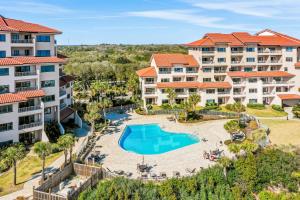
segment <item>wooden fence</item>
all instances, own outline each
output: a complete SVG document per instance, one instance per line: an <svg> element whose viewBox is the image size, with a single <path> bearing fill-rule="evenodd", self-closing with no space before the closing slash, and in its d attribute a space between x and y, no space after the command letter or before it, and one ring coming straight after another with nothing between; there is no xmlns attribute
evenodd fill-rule
<svg viewBox="0 0 300 200"><path fill-rule="evenodd" d="M99 167L91 166L77 163L73 163L68 165L62 170L57 173L54 174L47 180L37 188L33 190L33 200L74 200L78 198L79 194L88 188L94 187L99 181L103 179L108 177L107 172L103 169ZM51 192L52 188L56 187L57 186L68 177L73 174L88 177L88 179L81 185L75 190L66 196L62 196Z"/></svg>

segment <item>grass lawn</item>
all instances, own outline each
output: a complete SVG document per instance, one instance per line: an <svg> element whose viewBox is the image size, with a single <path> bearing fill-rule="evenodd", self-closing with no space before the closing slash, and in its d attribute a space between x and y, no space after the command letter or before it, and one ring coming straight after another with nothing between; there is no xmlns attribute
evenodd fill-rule
<svg viewBox="0 0 300 200"><path fill-rule="evenodd" d="M299 133L300 127L300 121L290 120L262 119L260 121L264 124L265 124L270 128L271 132L269 136L271 140L272 144L283 145L283 144L288 145L290 144L295 145L300 145L300 131Z"/></svg>
<svg viewBox="0 0 300 200"><path fill-rule="evenodd" d="M37 156L31 154L31 153L28 155L22 160L17 164L17 184L15 187L13 184L13 171L12 167L8 172L3 173L5 174L0 175L0 196L22 189L23 187L24 182L25 182L32 177L31 176L41 171L42 167L40 166L42 165L41 161ZM58 153L54 153L47 157L46 162L46 166L48 166L62 155L63 155L63 151Z"/></svg>
<svg viewBox="0 0 300 200"><path fill-rule="evenodd" d="M282 117L287 116L287 113L286 112L282 112L274 110L269 106L268 105L265 109L261 110L250 108L246 108L246 112L251 115L253 115L259 117Z"/></svg>

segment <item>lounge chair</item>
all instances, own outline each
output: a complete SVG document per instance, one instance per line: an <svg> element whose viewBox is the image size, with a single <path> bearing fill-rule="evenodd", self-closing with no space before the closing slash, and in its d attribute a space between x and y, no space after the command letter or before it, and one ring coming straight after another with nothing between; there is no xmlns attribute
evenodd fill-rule
<svg viewBox="0 0 300 200"><path fill-rule="evenodd" d="M144 179L148 179L148 173L144 172L141 174L141 178Z"/></svg>
<svg viewBox="0 0 300 200"><path fill-rule="evenodd" d="M153 173L151 173L150 176L151 178L156 179L157 178L157 174Z"/></svg>
<svg viewBox="0 0 300 200"><path fill-rule="evenodd" d="M160 172L160 176L159 174L160 178L165 179L167 178L167 176L165 172Z"/></svg>
<svg viewBox="0 0 300 200"><path fill-rule="evenodd" d="M130 172L126 172L123 174L127 177L131 177L132 175L132 173Z"/></svg>
<svg viewBox="0 0 300 200"><path fill-rule="evenodd" d="M191 174L195 173L196 169L197 168L192 169L188 168L186 168L186 172Z"/></svg>
<svg viewBox="0 0 300 200"><path fill-rule="evenodd" d="M180 172L176 171L173 171L173 177L179 178L180 176Z"/></svg>

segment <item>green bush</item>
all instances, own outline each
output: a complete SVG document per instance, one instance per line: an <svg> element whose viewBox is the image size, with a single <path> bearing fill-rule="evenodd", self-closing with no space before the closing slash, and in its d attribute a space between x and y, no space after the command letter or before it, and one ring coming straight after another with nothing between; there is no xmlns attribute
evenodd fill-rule
<svg viewBox="0 0 300 200"><path fill-rule="evenodd" d="M294 106L293 107L292 111L295 116L295 117L300 118L300 105L299 104Z"/></svg>
<svg viewBox="0 0 300 200"><path fill-rule="evenodd" d="M52 143L51 145L51 149L52 153L56 153L61 151L60 146L56 143Z"/></svg>
<svg viewBox="0 0 300 200"><path fill-rule="evenodd" d="M239 102L237 102L233 104L227 104L225 107L227 110L240 113L241 112L247 111L246 110L246 109L244 105Z"/></svg>
<svg viewBox="0 0 300 200"><path fill-rule="evenodd" d="M254 103L250 103L248 104L247 105L248 109L249 108L261 110L265 109L265 105L264 104Z"/></svg>
<svg viewBox="0 0 300 200"><path fill-rule="evenodd" d="M147 114L145 110L146 109L141 108L137 108L136 110L135 108L135 112L138 114L142 115L146 115Z"/></svg>
<svg viewBox="0 0 300 200"><path fill-rule="evenodd" d="M165 110L170 110L172 108L170 104L169 103L165 103L161 105L161 108Z"/></svg>
<svg viewBox="0 0 300 200"><path fill-rule="evenodd" d="M56 143L58 138L61 136L61 135L58 124L56 122L52 122L50 123L46 123L45 126L45 132L48 138L51 143Z"/></svg>
<svg viewBox="0 0 300 200"><path fill-rule="evenodd" d="M240 131L241 129L240 125L238 120L231 120L229 121L224 124L224 128L227 132L232 133L234 133Z"/></svg>
<svg viewBox="0 0 300 200"><path fill-rule="evenodd" d="M206 110L221 110L221 109L218 104L214 102L209 102L211 103L206 103L205 107L203 108Z"/></svg>
<svg viewBox="0 0 300 200"><path fill-rule="evenodd" d="M277 105L273 104L272 107L272 109L280 112L283 112L285 110L279 105Z"/></svg>

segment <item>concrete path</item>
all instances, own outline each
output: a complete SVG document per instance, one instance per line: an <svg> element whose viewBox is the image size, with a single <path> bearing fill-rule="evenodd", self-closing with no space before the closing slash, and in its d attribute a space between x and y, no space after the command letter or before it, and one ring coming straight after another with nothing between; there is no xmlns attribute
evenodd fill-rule
<svg viewBox="0 0 300 200"><path fill-rule="evenodd" d="M0 196L0 200L15 200L17 197L22 196L28 198L28 197L31 198L33 194L33 187L38 187L39 185L39 181L41 178L41 173L37 173L39 174L33 175L31 179L24 183L23 189L20 190L1 197ZM77 152L80 147L81 149L81 146L83 142L88 134L89 130L89 127L85 124L80 130L80 128L75 130L75 133L80 133L80 135L79 139L76 143L74 148L74 152ZM64 162L64 155L63 155L56 160L49 166L44 170L46 170L46 174L53 172L55 170L60 168Z"/></svg>

